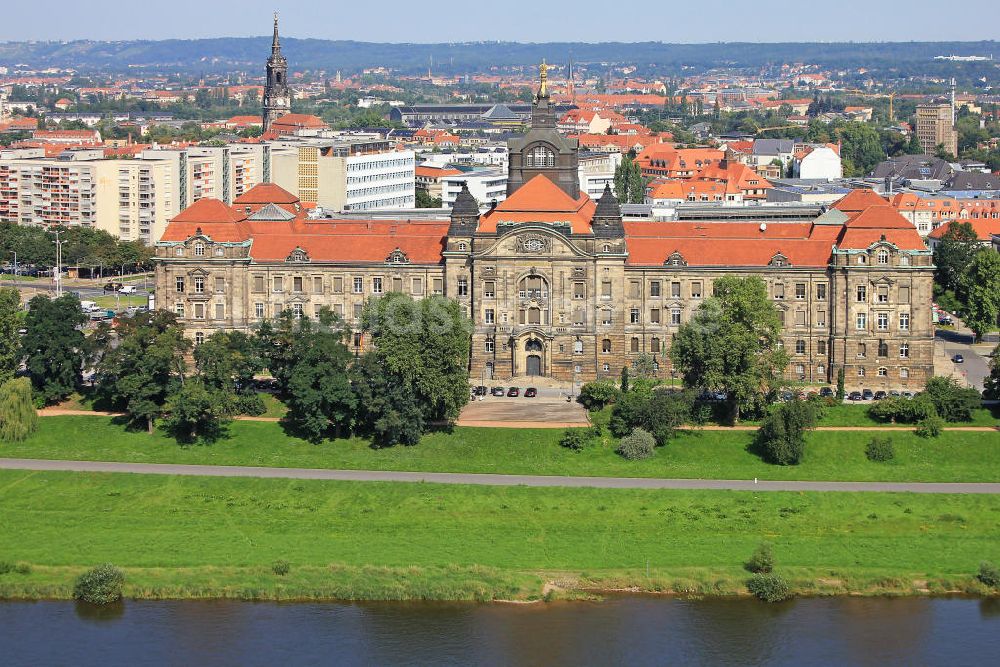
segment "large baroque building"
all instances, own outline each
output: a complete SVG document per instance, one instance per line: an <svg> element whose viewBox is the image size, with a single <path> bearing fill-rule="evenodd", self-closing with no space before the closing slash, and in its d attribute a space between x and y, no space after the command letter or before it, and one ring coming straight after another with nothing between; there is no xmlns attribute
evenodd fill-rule
<svg viewBox="0 0 1000 667"><path fill-rule="evenodd" d="M788 379L831 384L843 368L848 388L918 389L933 372L932 260L917 231L879 195L858 189L810 222L698 220L683 222L625 221L610 188L595 200L569 185L576 182L576 147L555 129L543 80L534 104L533 125L525 137L510 142L510 197L483 213L467 190L459 195L448 219L422 220L373 216L369 219L310 219L298 198L273 184L258 185L228 206L218 200L202 199L173 219L157 247L157 298L160 306L175 311L195 341L220 329L249 329L285 310L312 317L323 307L331 308L355 328L353 344L362 348L366 341L357 324L364 300L395 290L419 298L437 293L460 301L473 321L470 374L477 379L546 376L566 381L613 377L640 355L651 355L662 378L672 374L668 351L672 337L712 293L713 282L724 275L761 277L784 320L784 344L789 353Z"/></svg>

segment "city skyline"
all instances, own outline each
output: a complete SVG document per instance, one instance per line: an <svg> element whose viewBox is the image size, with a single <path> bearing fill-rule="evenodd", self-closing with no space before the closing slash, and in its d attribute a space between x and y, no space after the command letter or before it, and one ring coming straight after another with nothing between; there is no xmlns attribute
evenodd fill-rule
<svg viewBox="0 0 1000 667"><path fill-rule="evenodd" d="M699 5L639 8L644 20L606 21L607 6L590 0L574 3L572 16L564 6L541 6L521 0L511 0L503 16L471 5L447 15L437 10L418 15L406 4L393 0L382 4L386 13L407 12L406 21L372 22L369 9L361 6L333 6L311 0L296 2L249 0L241 4L242 11L234 15L228 7L178 0L169 14L108 20L122 11L117 3L99 0L85 5L57 1L44 22L37 21L36 8L16 4L6 10L6 20L0 30L0 40L7 41L177 39L265 36L273 10L282 16L282 33L290 37L381 42L460 42L486 40L533 42L571 41L590 42L625 42L708 43L717 42L974 41L996 39L993 27L1000 18L1000 5L992 0L968 0L962 12L978 20L966 22L908 21L899 7L871 5L860 0L844 0L835 14L809 5L798 8L794 17L788 15L787 5L776 0L760 0L751 13L730 0L717 5L727 21L714 21ZM940 11L939 5L928 0L914 0L905 7L906 17Z"/></svg>

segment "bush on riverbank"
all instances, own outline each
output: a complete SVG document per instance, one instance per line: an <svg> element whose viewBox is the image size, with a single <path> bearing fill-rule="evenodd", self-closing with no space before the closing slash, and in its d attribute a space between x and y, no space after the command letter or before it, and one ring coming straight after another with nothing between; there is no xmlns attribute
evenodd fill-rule
<svg viewBox="0 0 1000 667"><path fill-rule="evenodd" d="M757 573L747 581L747 587L751 594L763 601L768 602L778 602L787 599L790 595L790 590L788 585L784 578L779 575L768 573Z"/></svg>
<svg viewBox="0 0 1000 667"><path fill-rule="evenodd" d="M75 583L73 594L74 599L100 605L108 604L120 600L122 596L122 587L124 580L124 574L120 569L109 563L105 563L85 572L79 576Z"/></svg>
<svg viewBox="0 0 1000 667"><path fill-rule="evenodd" d="M272 567L272 571L279 576L284 576L290 573L290 563L285 560L278 560L273 563Z"/></svg>
<svg viewBox="0 0 1000 667"><path fill-rule="evenodd" d="M753 573L769 573L773 570L774 564L774 558L772 545L767 542L762 542L755 550L748 561L744 565L745 569Z"/></svg>
<svg viewBox="0 0 1000 667"><path fill-rule="evenodd" d="M993 563L988 561L984 561L980 564L978 573L976 578L985 585L995 589L1000 589L1000 569Z"/></svg>

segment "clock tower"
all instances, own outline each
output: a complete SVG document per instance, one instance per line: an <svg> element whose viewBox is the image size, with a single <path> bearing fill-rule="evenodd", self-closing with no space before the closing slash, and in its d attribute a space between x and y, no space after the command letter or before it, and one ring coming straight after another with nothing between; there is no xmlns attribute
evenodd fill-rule
<svg viewBox="0 0 1000 667"><path fill-rule="evenodd" d="M287 81L287 59L282 55L279 37L278 16L275 12L274 19L272 46L272 52L266 64L266 81L263 100L262 120L263 128L265 132L269 129L273 121L291 111L291 97Z"/></svg>

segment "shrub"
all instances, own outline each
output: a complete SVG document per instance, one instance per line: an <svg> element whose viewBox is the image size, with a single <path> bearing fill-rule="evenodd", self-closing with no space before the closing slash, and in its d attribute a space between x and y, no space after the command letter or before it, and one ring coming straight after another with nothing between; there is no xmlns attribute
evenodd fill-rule
<svg viewBox="0 0 1000 667"><path fill-rule="evenodd" d="M623 437L629 434L637 427L652 434L657 444L664 445L672 438L677 428L690 418L694 396L693 392L682 392L659 390L640 390L636 388L627 394L622 395L614 406L609 424L610 431L617 437Z"/></svg>
<svg viewBox="0 0 1000 667"><path fill-rule="evenodd" d="M582 386L579 394L578 401L588 410L602 410L607 404L614 403L620 393L617 387L612 381L596 381L587 383Z"/></svg>
<svg viewBox="0 0 1000 667"><path fill-rule="evenodd" d="M891 438L885 438L873 437L866 446L865 455L868 460L874 462L885 462L894 459L894 446Z"/></svg>
<svg viewBox="0 0 1000 667"><path fill-rule="evenodd" d="M15 567L14 564L6 561L0 561L0 575L6 574L14 570Z"/></svg>
<svg viewBox="0 0 1000 667"><path fill-rule="evenodd" d="M931 415L919 421L915 430L917 436L927 438L935 438L939 437L944 426L944 420L936 415Z"/></svg>
<svg viewBox="0 0 1000 667"><path fill-rule="evenodd" d="M907 423L915 423L937 413L933 403L927 395L921 394L911 400L901 397L887 397L872 404L868 410L870 416L875 419L886 422Z"/></svg>
<svg viewBox="0 0 1000 667"><path fill-rule="evenodd" d="M655 440L650 433L641 428L635 428L630 434L622 439L616 451L622 456L629 460L640 460L648 458L653 454L655 446Z"/></svg>
<svg viewBox="0 0 1000 667"><path fill-rule="evenodd" d="M29 575L32 571L32 567L30 563L25 562L21 561L15 565L15 571L19 574L24 575Z"/></svg>
<svg viewBox="0 0 1000 667"><path fill-rule="evenodd" d="M1000 589L1000 569L994 563L987 561L980 562L980 566L976 578L985 585L996 589Z"/></svg>
<svg viewBox="0 0 1000 667"><path fill-rule="evenodd" d="M279 576L283 576L287 575L290 571L290 565L288 561L284 560L278 560L273 563L272 567L272 571Z"/></svg>
<svg viewBox="0 0 1000 667"><path fill-rule="evenodd" d="M787 582L779 575L768 573L759 573L752 576L747 583L747 587L751 594L763 601L768 602L778 602L786 599L790 596L790 592Z"/></svg>
<svg viewBox="0 0 1000 667"><path fill-rule="evenodd" d="M755 550L748 561L744 565L745 569L753 573L761 573L766 574L772 572L774 565L774 561L773 550L771 544L767 542L762 542Z"/></svg>
<svg viewBox="0 0 1000 667"><path fill-rule="evenodd" d="M756 445L768 462L780 465L796 465L801 462L804 451L804 431L814 426L816 418L815 408L810 402L795 399L774 407L764 420L756 436Z"/></svg>
<svg viewBox="0 0 1000 667"><path fill-rule="evenodd" d="M981 398L977 390L961 386L954 378L934 377L929 380L922 395L927 397L933 404L938 415L947 422L971 421L973 412L981 406Z"/></svg>
<svg viewBox="0 0 1000 667"><path fill-rule="evenodd" d="M122 586L124 579L124 574L120 569L109 563L105 563L89 570L78 577L73 590L73 598L94 604L102 605L111 603L120 600L122 596Z"/></svg>
<svg viewBox="0 0 1000 667"><path fill-rule="evenodd" d="M236 396L233 407L235 414L253 416L262 416L266 411L266 407L262 398L258 393L251 394L240 394Z"/></svg>
<svg viewBox="0 0 1000 667"><path fill-rule="evenodd" d="M31 385L29 378L15 378L0 385L0 440L8 442L24 441L37 427L38 419L32 396Z"/></svg>
<svg viewBox="0 0 1000 667"><path fill-rule="evenodd" d="M560 441L560 446L576 451L580 451L586 446L586 439L584 433L581 429L567 429L564 433Z"/></svg>

